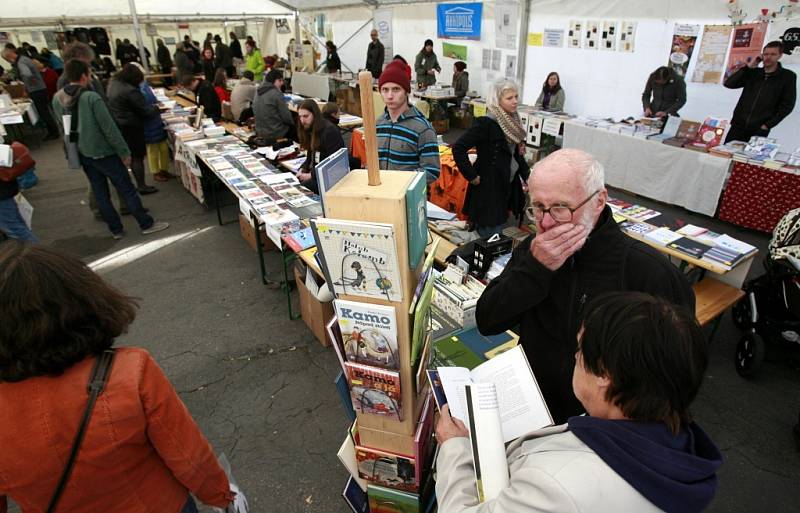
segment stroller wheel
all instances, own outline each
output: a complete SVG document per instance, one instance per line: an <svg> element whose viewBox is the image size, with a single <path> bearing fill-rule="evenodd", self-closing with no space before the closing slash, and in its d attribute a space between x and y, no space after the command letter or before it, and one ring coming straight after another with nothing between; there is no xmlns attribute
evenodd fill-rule
<svg viewBox="0 0 800 513"><path fill-rule="evenodd" d="M735 362L736 369L740 376L745 377L752 377L758 370L763 362L765 347L764 342L761 336L752 331L744 334L740 339L736 347Z"/></svg>
<svg viewBox="0 0 800 513"><path fill-rule="evenodd" d="M749 328L751 324L751 307L749 295L746 295L736 303L731 310L731 315L734 326L738 329L745 330Z"/></svg>

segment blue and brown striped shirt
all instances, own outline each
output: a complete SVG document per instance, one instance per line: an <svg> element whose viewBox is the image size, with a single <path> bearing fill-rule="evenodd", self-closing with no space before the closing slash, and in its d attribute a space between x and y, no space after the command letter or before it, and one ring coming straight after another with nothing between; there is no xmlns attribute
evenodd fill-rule
<svg viewBox="0 0 800 513"><path fill-rule="evenodd" d="M408 109L398 118L397 122L393 122L387 110L377 119L376 123L379 163L380 169L397 170L422 171L426 172L428 184L436 180L440 173L439 150L436 134L431 124L418 109L413 106L409 105Z"/></svg>

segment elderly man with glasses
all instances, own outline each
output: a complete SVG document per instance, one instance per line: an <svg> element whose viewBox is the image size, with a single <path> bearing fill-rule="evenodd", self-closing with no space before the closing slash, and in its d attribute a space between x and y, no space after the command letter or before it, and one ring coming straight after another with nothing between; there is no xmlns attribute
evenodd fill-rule
<svg viewBox="0 0 800 513"><path fill-rule="evenodd" d="M608 206L602 165L586 152L563 148L535 165L527 182L532 205L526 211L535 223L537 233L517 247L503 273L491 282L479 300L476 313L478 327L483 334L495 334L510 329L516 329L556 424L564 423L569 417L583 413L583 408L572 392L571 383L577 334L585 304L598 294L611 291L637 291L659 296L694 313L695 299L690 284L681 272L656 250L625 235L618 227Z"/></svg>

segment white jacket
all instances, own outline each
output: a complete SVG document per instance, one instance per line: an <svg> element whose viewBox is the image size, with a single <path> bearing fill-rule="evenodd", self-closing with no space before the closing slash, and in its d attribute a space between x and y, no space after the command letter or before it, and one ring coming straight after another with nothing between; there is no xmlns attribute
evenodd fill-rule
<svg viewBox="0 0 800 513"><path fill-rule="evenodd" d="M648 513L661 511L616 473L590 448L567 429L567 424L534 431L514 441L507 447L507 458L510 470L510 487L493 501L478 504L470 443L468 438L459 437L450 439L441 445L437 460L437 477L436 490L439 513L542 513L581 512Z"/></svg>

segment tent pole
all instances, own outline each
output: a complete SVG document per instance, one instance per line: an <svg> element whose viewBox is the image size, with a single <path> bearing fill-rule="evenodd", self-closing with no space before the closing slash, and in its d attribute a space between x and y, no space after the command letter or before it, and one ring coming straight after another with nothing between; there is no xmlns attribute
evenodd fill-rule
<svg viewBox="0 0 800 513"><path fill-rule="evenodd" d="M140 58L143 64L146 73L150 74L150 69L145 49L135 5L135 0L129 0L129 4L134 27L134 30L139 48Z"/></svg>
<svg viewBox="0 0 800 513"><path fill-rule="evenodd" d="M522 102L522 97L524 92L524 88L526 65L527 39L528 30L531 5L531 0L522 0L524 4L523 10L520 23L518 47L517 72L517 79L520 97L520 102Z"/></svg>

